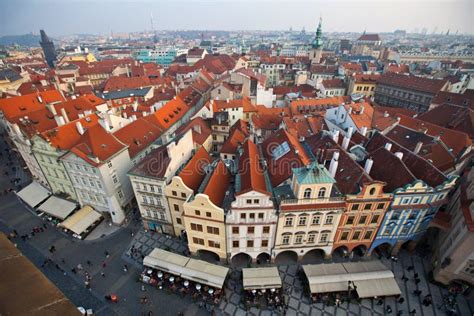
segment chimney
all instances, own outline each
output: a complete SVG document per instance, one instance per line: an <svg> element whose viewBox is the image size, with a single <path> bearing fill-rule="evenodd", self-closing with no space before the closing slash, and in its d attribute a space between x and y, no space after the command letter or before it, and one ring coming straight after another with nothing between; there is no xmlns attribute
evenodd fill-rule
<svg viewBox="0 0 474 316"><path fill-rule="evenodd" d="M385 118L390 116L389 115L389 114L386 110L383 115Z"/></svg>
<svg viewBox="0 0 474 316"><path fill-rule="evenodd" d="M200 134L201 134L201 126L197 124L198 125L194 125L193 127L194 131Z"/></svg>
<svg viewBox="0 0 474 316"><path fill-rule="evenodd" d="M347 150L348 147L350 142L350 137L348 137L347 135L343 138L342 147L345 150Z"/></svg>
<svg viewBox="0 0 474 316"><path fill-rule="evenodd" d="M41 95L37 95L37 99L39 103L43 103L43 99L42 99Z"/></svg>
<svg viewBox="0 0 474 316"><path fill-rule="evenodd" d="M417 143L415 148L414 153L417 154L419 153L423 145L423 141L422 143L421 141Z"/></svg>
<svg viewBox="0 0 474 316"><path fill-rule="evenodd" d="M57 115L57 112L53 104L46 104L46 108L55 116Z"/></svg>
<svg viewBox="0 0 474 316"><path fill-rule="evenodd" d="M352 108L350 105L347 113L349 116L352 112Z"/></svg>
<svg viewBox="0 0 474 316"><path fill-rule="evenodd" d="M124 127L124 122L122 121L119 122L119 127L122 128Z"/></svg>
<svg viewBox="0 0 474 316"><path fill-rule="evenodd" d="M364 112L364 107L363 104L360 108L360 110L359 114L363 114Z"/></svg>
<svg viewBox="0 0 474 316"><path fill-rule="evenodd" d="M77 123L76 121L76 126L77 130L80 135L83 135L84 133L85 132L81 122L79 120Z"/></svg>
<svg viewBox="0 0 474 316"><path fill-rule="evenodd" d="M127 113L125 112L122 113L123 118L127 119L128 117Z"/></svg>
<svg viewBox="0 0 474 316"><path fill-rule="evenodd" d="M329 170L329 172L333 178L335 177L337 170L338 166L339 152L337 151L335 152L334 153L332 159L330 163Z"/></svg>
<svg viewBox="0 0 474 316"><path fill-rule="evenodd" d="M99 122L102 127L108 132L110 132L110 126L107 121L107 120L102 118L98 120L100 121Z"/></svg>
<svg viewBox="0 0 474 316"><path fill-rule="evenodd" d="M61 114L64 119L66 123L69 123L70 121L67 115L65 108L61 108Z"/></svg>
<svg viewBox="0 0 474 316"><path fill-rule="evenodd" d="M386 143L385 145L385 149L388 151L390 151L392 147L392 144L390 143Z"/></svg>
<svg viewBox="0 0 474 316"><path fill-rule="evenodd" d="M138 103L136 102L135 101L132 105L134 113L135 112L136 112L138 107Z"/></svg>
<svg viewBox="0 0 474 316"><path fill-rule="evenodd" d="M226 101L226 103L229 103L229 98L227 98Z"/></svg>
<svg viewBox="0 0 474 316"><path fill-rule="evenodd" d="M135 114L133 115L132 115L131 119L132 117L132 121L136 121L137 120L137 116Z"/></svg>
<svg viewBox="0 0 474 316"><path fill-rule="evenodd" d="M350 139L353 133L353 128L354 127L350 126L347 131L346 134L346 136Z"/></svg>
<svg viewBox="0 0 474 316"><path fill-rule="evenodd" d="M54 118L58 126L63 126L65 123L65 121L63 117L58 115L55 115Z"/></svg>
<svg viewBox="0 0 474 316"><path fill-rule="evenodd" d="M367 133L367 128L368 127L364 126L361 128L361 132L362 136L364 136L365 137Z"/></svg>
<svg viewBox="0 0 474 316"><path fill-rule="evenodd" d="M395 156L401 160L402 160L403 156L403 153L401 152L397 152L396 151Z"/></svg>
<svg viewBox="0 0 474 316"><path fill-rule="evenodd" d="M340 134L339 130L333 130L332 137L333 140L337 143L339 139L339 132Z"/></svg>
<svg viewBox="0 0 474 316"><path fill-rule="evenodd" d="M367 174L370 174L371 169L373 165L373 160L369 158L369 159L366 160L365 164L364 169Z"/></svg>

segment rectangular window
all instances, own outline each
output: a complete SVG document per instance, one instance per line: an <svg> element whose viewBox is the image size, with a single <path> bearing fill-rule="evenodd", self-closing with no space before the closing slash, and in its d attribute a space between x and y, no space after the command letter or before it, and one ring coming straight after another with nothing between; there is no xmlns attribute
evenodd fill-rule
<svg viewBox="0 0 474 316"><path fill-rule="evenodd" d="M361 216L359 219L359 220L358 224L360 225L364 225L366 224L367 216L363 215L365 216Z"/></svg>
<svg viewBox="0 0 474 316"><path fill-rule="evenodd" d="M315 241L315 236L317 236L313 233L312 233L308 235L308 243L314 243Z"/></svg>
<svg viewBox="0 0 474 316"><path fill-rule="evenodd" d="M380 215L373 215L371 220L371 224L377 224L380 217Z"/></svg>
<svg viewBox="0 0 474 316"><path fill-rule="evenodd" d="M181 196L182 198L186 198L186 193L183 193L182 191Z"/></svg>
<svg viewBox="0 0 474 316"><path fill-rule="evenodd" d="M357 211L359 208L359 204L353 204L351 208L352 211Z"/></svg>
<svg viewBox="0 0 474 316"><path fill-rule="evenodd" d="M247 247L249 248L253 248L254 246L254 241L252 240L247 240Z"/></svg>
<svg viewBox="0 0 474 316"><path fill-rule="evenodd" d="M202 213L198 210L195 210L195 214L196 216L200 216L201 214Z"/></svg>
<svg viewBox="0 0 474 316"><path fill-rule="evenodd" d="M250 234L254 234L255 228L253 226L249 226L247 229L247 233Z"/></svg>
<svg viewBox="0 0 474 316"><path fill-rule="evenodd" d="M371 239L372 235L373 232L371 231L366 231L365 236L364 234L364 239Z"/></svg>
<svg viewBox="0 0 474 316"><path fill-rule="evenodd" d="M232 233L235 234L239 234L239 227L232 227Z"/></svg>
<svg viewBox="0 0 474 316"><path fill-rule="evenodd" d="M219 235L219 228L210 226L207 226L207 233L212 234Z"/></svg>
<svg viewBox="0 0 474 316"><path fill-rule="evenodd" d="M255 213L249 213L249 218L251 219L255 219Z"/></svg>
<svg viewBox="0 0 474 316"><path fill-rule="evenodd" d="M300 226L305 226L306 224L307 217L303 216L302 215L299 219L298 224Z"/></svg>
<svg viewBox="0 0 474 316"><path fill-rule="evenodd" d="M320 221L321 217L319 216L314 216L312 219L312 225L319 225L320 223Z"/></svg>
<svg viewBox="0 0 474 316"><path fill-rule="evenodd" d="M282 244L284 245L288 245L290 241L290 236L288 235L286 235L282 237Z"/></svg>
<svg viewBox="0 0 474 316"><path fill-rule="evenodd" d="M384 236L388 236L391 235L392 231L392 227L386 227L383 234Z"/></svg>
<svg viewBox="0 0 474 316"><path fill-rule="evenodd" d="M385 203L378 203L377 205L377 209L382 210L380 209L384 209Z"/></svg>
<svg viewBox="0 0 474 316"><path fill-rule="evenodd" d="M261 247L268 247L268 240L262 240L261 243Z"/></svg>
<svg viewBox="0 0 474 316"><path fill-rule="evenodd" d="M290 218L286 218L285 221L285 226L293 226L293 218L289 217Z"/></svg>
<svg viewBox="0 0 474 316"><path fill-rule="evenodd" d="M328 234L326 233L322 233L320 237L320 242L323 243L327 242L328 236Z"/></svg>
<svg viewBox="0 0 474 316"><path fill-rule="evenodd" d="M258 218L260 219L264 219L264 213L258 213Z"/></svg>
<svg viewBox="0 0 474 316"><path fill-rule="evenodd" d="M326 218L325 224L328 225L328 224L332 224L333 222L333 217L332 215L328 215Z"/></svg>
<svg viewBox="0 0 474 316"><path fill-rule="evenodd" d="M297 235L296 234L295 240L295 244L301 244L303 241L303 235L301 234Z"/></svg>
<svg viewBox="0 0 474 316"><path fill-rule="evenodd" d="M172 195L175 196L177 196L177 192L176 191L172 191Z"/></svg>
<svg viewBox="0 0 474 316"><path fill-rule="evenodd" d="M204 239L193 237L193 243L201 245L204 245Z"/></svg>
<svg viewBox="0 0 474 316"><path fill-rule="evenodd" d="M182 223L182 222L181 218L178 218L177 216L176 220L177 224L181 225Z"/></svg>
<svg viewBox="0 0 474 316"><path fill-rule="evenodd" d="M234 241L232 242L233 248L239 248L239 241L237 240L238 241Z"/></svg>
<svg viewBox="0 0 474 316"><path fill-rule="evenodd" d="M251 199L247 199L246 202L246 204L252 204L252 200Z"/></svg>
<svg viewBox="0 0 474 316"><path fill-rule="evenodd" d="M211 212L206 212L206 217L211 218L212 217Z"/></svg>
<svg viewBox="0 0 474 316"><path fill-rule="evenodd" d="M259 204L259 199L254 199L253 202L255 204Z"/></svg>
<svg viewBox="0 0 474 316"><path fill-rule="evenodd" d="M342 233L340 239L343 240L348 240L348 238L349 232L345 231L343 232Z"/></svg>
<svg viewBox="0 0 474 316"><path fill-rule="evenodd" d="M173 204L173 207L175 211L179 211L179 205L175 204Z"/></svg>
<svg viewBox="0 0 474 316"><path fill-rule="evenodd" d="M364 210L370 210L372 208L372 204L370 203L366 204L365 203Z"/></svg>
<svg viewBox="0 0 474 316"><path fill-rule="evenodd" d="M198 224L191 223L191 230L202 232L203 230L202 225Z"/></svg>
<svg viewBox="0 0 474 316"><path fill-rule="evenodd" d="M361 233L360 231L355 231L352 237L353 240L359 240Z"/></svg>
<svg viewBox="0 0 474 316"><path fill-rule="evenodd" d="M266 234L270 233L270 226L263 226L263 233Z"/></svg>
<svg viewBox="0 0 474 316"><path fill-rule="evenodd" d="M208 243L209 247L216 248L220 248L220 243L215 241L209 240Z"/></svg>
<svg viewBox="0 0 474 316"><path fill-rule="evenodd" d="M240 216L241 219L246 219L246 213L241 213Z"/></svg>
<svg viewBox="0 0 474 316"><path fill-rule="evenodd" d="M351 225L355 222L354 221L355 216L348 216L346 220L346 225Z"/></svg>

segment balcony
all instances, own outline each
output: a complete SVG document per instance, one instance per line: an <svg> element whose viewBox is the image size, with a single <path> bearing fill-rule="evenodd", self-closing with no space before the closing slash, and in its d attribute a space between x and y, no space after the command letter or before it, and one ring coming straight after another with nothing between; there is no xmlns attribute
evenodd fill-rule
<svg viewBox="0 0 474 316"><path fill-rule="evenodd" d="M344 197L330 197L328 198L321 198L301 199L282 199L281 201L281 205L297 205L318 204L338 203L346 201Z"/></svg>

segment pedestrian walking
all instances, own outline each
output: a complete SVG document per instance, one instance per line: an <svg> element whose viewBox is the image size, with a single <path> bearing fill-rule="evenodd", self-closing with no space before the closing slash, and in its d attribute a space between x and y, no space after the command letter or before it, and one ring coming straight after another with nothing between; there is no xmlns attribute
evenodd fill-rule
<svg viewBox="0 0 474 316"><path fill-rule="evenodd" d="M403 297L399 297L397 301L399 304L405 303L404 302L405 299Z"/></svg>
<svg viewBox="0 0 474 316"><path fill-rule="evenodd" d="M61 261L64 265L66 263L64 258L61 258Z"/></svg>
<svg viewBox="0 0 474 316"><path fill-rule="evenodd" d="M105 278L105 274L102 270L101 272L101 276Z"/></svg>
<svg viewBox="0 0 474 316"><path fill-rule="evenodd" d="M408 281L408 276L407 278L405 274L403 274L402 279L404 281Z"/></svg>
<svg viewBox="0 0 474 316"><path fill-rule="evenodd" d="M109 258L110 255L108 251L106 250L105 249L104 253L107 259L108 258Z"/></svg>
<svg viewBox="0 0 474 316"><path fill-rule="evenodd" d="M102 264L102 267L105 268L106 267L106 263L105 260Z"/></svg>
<svg viewBox="0 0 474 316"><path fill-rule="evenodd" d="M92 266L92 264L90 260L88 260L86 261L87 265Z"/></svg>
<svg viewBox="0 0 474 316"><path fill-rule="evenodd" d="M414 309L410 311L409 314L411 315L415 315L416 313L416 309Z"/></svg>
<svg viewBox="0 0 474 316"><path fill-rule="evenodd" d="M403 310L400 310L397 312L397 316L399 316L403 314Z"/></svg>

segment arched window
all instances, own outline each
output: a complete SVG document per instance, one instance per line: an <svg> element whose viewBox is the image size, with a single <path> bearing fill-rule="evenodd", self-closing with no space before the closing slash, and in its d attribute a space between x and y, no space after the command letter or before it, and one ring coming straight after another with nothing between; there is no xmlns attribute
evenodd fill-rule
<svg viewBox="0 0 474 316"><path fill-rule="evenodd" d="M306 190L305 188L304 194L304 198L310 198L311 196L312 191L311 188L307 188Z"/></svg>
<svg viewBox="0 0 474 316"><path fill-rule="evenodd" d="M322 198L325 197L326 191L326 187L325 189L324 187L320 189L318 193L318 198Z"/></svg>

